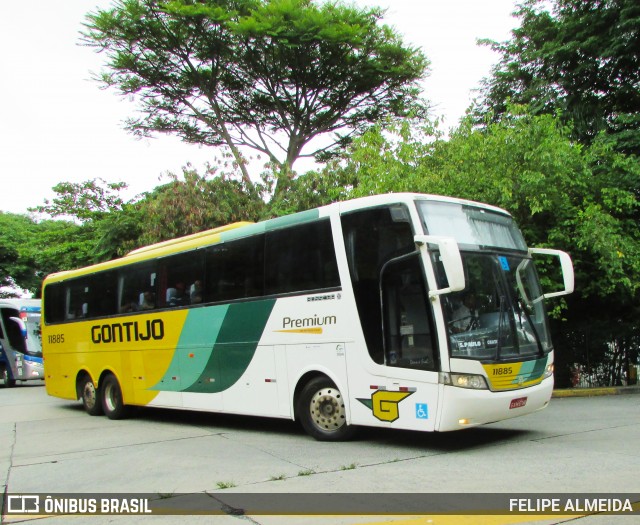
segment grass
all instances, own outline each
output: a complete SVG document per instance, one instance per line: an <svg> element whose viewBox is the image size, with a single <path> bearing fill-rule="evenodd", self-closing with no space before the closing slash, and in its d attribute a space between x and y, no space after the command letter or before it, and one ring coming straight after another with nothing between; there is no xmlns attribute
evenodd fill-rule
<svg viewBox="0 0 640 525"><path fill-rule="evenodd" d="M285 474L281 474L277 476L271 476L270 481L275 481L282 480L286 479L286 475Z"/></svg>

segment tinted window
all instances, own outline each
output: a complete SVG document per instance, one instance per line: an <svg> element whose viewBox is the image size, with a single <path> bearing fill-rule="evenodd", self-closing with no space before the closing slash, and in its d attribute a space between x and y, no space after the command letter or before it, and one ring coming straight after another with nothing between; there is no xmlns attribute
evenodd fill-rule
<svg viewBox="0 0 640 525"><path fill-rule="evenodd" d="M325 220L274 231L209 247L162 258L156 261L124 267L117 271L104 272L64 282L47 285L45 292L45 321L51 323L128 313L159 308L172 308L204 303L212 303L259 297L266 295L298 292L340 287L339 278L330 223Z"/></svg>
<svg viewBox="0 0 640 525"><path fill-rule="evenodd" d="M119 310L122 313L151 310L157 307L156 297L157 272L156 264L146 264L125 268L120 271L120 278L121 294Z"/></svg>
<svg viewBox="0 0 640 525"><path fill-rule="evenodd" d="M331 229L329 221L325 220L299 226L268 232L266 237L265 286L267 295L336 287L340 285Z"/></svg>
<svg viewBox="0 0 640 525"><path fill-rule="evenodd" d="M207 249L206 258L206 281L205 302L219 302L245 298L262 296L264 292L264 236L262 235L220 244Z"/></svg>
<svg viewBox="0 0 640 525"><path fill-rule="evenodd" d="M65 286L61 283L56 283L46 286L44 296L44 307L45 323L55 323L65 321Z"/></svg>
<svg viewBox="0 0 640 525"><path fill-rule="evenodd" d="M159 261L158 284L158 303L160 307L178 307L201 303L203 299L202 294L204 274L204 250L196 250L191 252L184 253L164 258Z"/></svg>
<svg viewBox="0 0 640 525"><path fill-rule="evenodd" d="M98 316L108 316L116 314L118 310L117 283L117 273L112 271L92 276L92 281L90 285L90 308L89 313L91 317Z"/></svg>
<svg viewBox="0 0 640 525"><path fill-rule="evenodd" d="M100 273L66 282L47 286L45 294L45 319L47 323L58 322L76 319L85 319L113 315L118 312L117 283L117 276L115 271Z"/></svg>

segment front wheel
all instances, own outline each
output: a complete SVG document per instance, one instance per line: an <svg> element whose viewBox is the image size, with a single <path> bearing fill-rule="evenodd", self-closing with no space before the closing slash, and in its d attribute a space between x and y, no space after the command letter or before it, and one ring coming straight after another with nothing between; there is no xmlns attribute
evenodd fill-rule
<svg viewBox="0 0 640 525"><path fill-rule="evenodd" d="M305 431L317 440L322 441L341 441L350 439L355 433L355 427L348 425L346 421L345 401L341 393L334 383L326 377L316 377L305 385L299 397L297 405L297 414Z"/></svg>
<svg viewBox="0 0 640 525"><path fill-rule="evenodd" d="M111 374L105 377L100 387L101 400L104 413L108 418L113 420L122 419L128 416L129 408L124 404L122 394L121 388L115 376Z"/></svg>

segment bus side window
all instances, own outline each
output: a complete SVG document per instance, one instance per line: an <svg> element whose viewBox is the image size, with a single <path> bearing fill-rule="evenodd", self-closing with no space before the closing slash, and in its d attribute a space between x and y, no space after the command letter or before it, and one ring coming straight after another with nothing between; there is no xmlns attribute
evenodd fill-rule
<svg viewBox="0 0 640 525"><path fill-rule="evenodd" d="M155 264L143 264L121 270L120 275L119 287L120 287L119 311L123 313L128 312L151 310L156 307L156 271Z"/></svg>
<svg viewBox="0 0 640 525"><path fill-rule="evenodd" d="M201 282L204 274L204 266L205 254L203 249L170 256L160 260L158 271L157 299L161 307L176 308L190 305L194 284L199 281Z"/></svg>
<svg viewBox="0 0 640 525"><path fill-rule="evenodd" d="M265 255L265 286L267 295L316 290L339 287L340 283L330 223L327 219L273 231L267 233Z"/></svg>
<svg viewBox="0 0 640 525"><path fill-rule="evenodd" d="M64 283L54 283L46 285L44 292L44 320L47 324L58 323L65 320L65 313L66 287Z"/></svg>
<svg viewBox="0 0 640 525"><path fill-rule="evenodd" d="M204 302L221 302L262 296L264 292L264 234L215 245L207 249L206 256L206 270L204 296Z"/></svg>

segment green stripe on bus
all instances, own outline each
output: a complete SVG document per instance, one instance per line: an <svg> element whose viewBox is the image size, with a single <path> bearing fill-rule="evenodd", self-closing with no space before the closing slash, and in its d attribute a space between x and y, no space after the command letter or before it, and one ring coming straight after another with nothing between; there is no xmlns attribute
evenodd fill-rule
<svg viewBox="0 0 640 525"><path fill-rule="evenodd" d="M265 300L252 302L236 303L230 305L214 345L213 350L207 363L199 377L188 387L183 381L183 391L188 392L218 393L226 390L236 383L246 370L254 355L260 339L275 304L276 300Z"/></svg>
<svg viewBox="0 0 640 525"><path fill-rule="evenodd" d="M537 379L542 376L546 368L547 362L547 357L535 360L523 362L518 375L524 379L524 382L531 381ZM518 383L518 377L516 377L512 383Z"/></svg>
<svg viewBox="0 0 640 525"><path fill-rule="evenodd" d="M317 209L310 210L301 212L290 215L280 217L266 221L265 222L265 229L268 231L284 227L307 223L319 219L319 210Z"/></svg>
<svg viewBox="0 0 640 525"><path fill-rule="evenodd" d="M151 390L181 391L185 385L192 385L201 375L203 370L210 359L214 344L217 339L230 305L222 305L190 310L182 328L175 353L169 366L160 382L153 386ZM180 378L175 381L171 378Z"/></svg>
<svg viewBox="0 0 640 525"><path fill-rule="evenodd" d="M319 209L314 209L290 215L276 218L224 232L220 233L220 242L226 242L274 230L288 226L292 226L298 224L302 224L319 219Z"/></svg>

